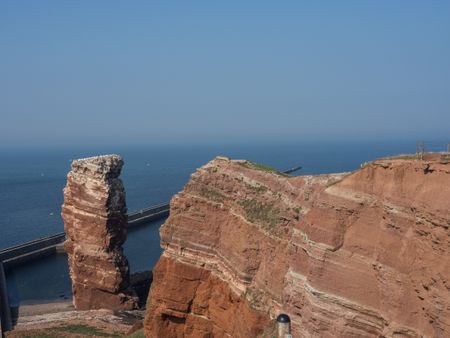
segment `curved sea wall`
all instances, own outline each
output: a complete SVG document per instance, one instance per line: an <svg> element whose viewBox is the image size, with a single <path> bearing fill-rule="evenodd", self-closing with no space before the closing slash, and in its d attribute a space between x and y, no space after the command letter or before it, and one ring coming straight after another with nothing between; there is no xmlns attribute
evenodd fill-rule
<svg viewBox="0 0 450 338"><path fill-rule="evenodd" d="M293 337L450 337L450 165L435 160L395 159L377 160L352 173L329 175L291 177L247 161L235 161L224 158L216 158L193 174L186 188L172 199L169 219L161 228L161 242L164 252L154 271L154 280L148 302L145 330L147 337L254 337L273 336L273 317L282 312L291 315Z"/></svg>

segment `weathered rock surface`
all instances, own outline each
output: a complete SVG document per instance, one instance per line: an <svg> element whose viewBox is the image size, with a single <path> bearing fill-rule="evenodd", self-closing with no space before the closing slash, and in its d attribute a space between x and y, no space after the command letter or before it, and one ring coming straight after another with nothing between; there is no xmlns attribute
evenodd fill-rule
<svg viewBox="0 0 450 338"><path fill-rule="evenodd" d="M332 175L289 177L246 162L217 158L198 170L191 178L184 190L172 199L170 216L161 229L161 242L165 251L154 271L154 280L149 299L145 327L146 337L257 337L269 334L277 313L284 312L291 316L293 337L450 337L450 165L435 160L391 159L378 160L353 173Z"/></svg>
<svg viewBox="0 0 450 338"><path fill-rule="evenodd" d="M128 262L123 253L122 246L127 236L127 210L123 185L119 177L124 162L118 155L108 155L73 161L71 170L67 177L67 184L64 190L64 203L62 207L62 215L64 222L67 239L64 245L68 255L70 273L72 281L73 299L76 309L81 310L105 308L115 310L136 308L137 300L133 292L129 290L129 273Z"/></svg>

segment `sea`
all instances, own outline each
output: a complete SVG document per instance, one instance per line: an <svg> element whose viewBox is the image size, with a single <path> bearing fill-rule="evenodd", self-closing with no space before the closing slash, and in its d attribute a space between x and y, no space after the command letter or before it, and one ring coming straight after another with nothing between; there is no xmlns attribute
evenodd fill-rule
<svg viewBox="0 0 450 338"><path fill-rule="evenodd" d="M170 200L173 195L182 190L194 171L219 155L237 159L246 159L282 170L297 166L303 167L296 175L320 174L352 171L358 169L362 163L386 156L415 152L417 144L413 141L291 142L248 144L231 144L213 145L206 140L204 145L171 145L123 146L11 149L0 149L0 250L31 240L64 231L60 213L63 200L63 190L72 160L86 157L113 153L121 155L125 162L121 176L125 187L128 210L131 212ZM71 298L71 287L66 256L56 255L7 271L8 288L18 294L21 304L38 303ZM166 220L158 220L130 232L123 250L129 260L131 273L152 269L160 257L159 228Z"/></svg>

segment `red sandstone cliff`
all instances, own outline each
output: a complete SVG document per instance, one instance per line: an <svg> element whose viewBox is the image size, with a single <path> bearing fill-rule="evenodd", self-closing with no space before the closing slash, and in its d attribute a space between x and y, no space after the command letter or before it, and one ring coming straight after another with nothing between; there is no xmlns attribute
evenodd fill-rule
<svg viewBox="0 0 450 338"><path fill-rule="evenodd" d="M172 199L170 217L161 228L161 242L165 251L154 271L154 281L149 299L145 328L147 337L248 337L271 336L274 317L281 311L291 315L294 337L450 337L450 165L435 160L425 161L401 159L378 160L353 173L332 175L289 177L246 162L217 158L198 170L191 178L184 190Z"/></svg>
<svg viewBox="0 0 450 338"><path fill-rule="evenodd" d="M109 155L77 160L72 163L72 167L67 177L67 184L64 190L64 203L62 207L62 216L64 220L67 238L65 245L68 257L73 294L73 300L75 307L79 310L84 310L105 308L115 310L137 308L137 300L134 291L129 290L129 271L128 262L123 253L122 245L127 238L127 210L123 185L119 177L124 162L118 155Z"/></svg>

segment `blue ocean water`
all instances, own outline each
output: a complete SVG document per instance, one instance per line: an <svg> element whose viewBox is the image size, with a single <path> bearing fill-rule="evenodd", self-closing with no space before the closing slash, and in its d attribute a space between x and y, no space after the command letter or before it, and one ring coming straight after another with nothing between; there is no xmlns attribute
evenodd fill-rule
<svg viewBox="0 0 450 338"><path fill-rule="evenodd" d="M80 158L102 154L117 153L124 158L125 164L121 175L126 189L128 210L132 211L170 200L171 196L182 189L192 172L218 155L222 155L237 159L247 159L283 170L300 164L303 168L298 174L318 174L349 171L359 168L360 164L380 157L402 153L411 153L415 151L415 142L406 142L296 143L233 145L171 146L109 147L84 149L22 150L0 150L0 249L11 246L40 237L63 231L63 224L60 214L60 208L63 201L62 190L66 182L66 176L72 159ZM8 280L18 286L22 301L49 299L61 297L70 297L70 282L64 256L55 256L8 272ZM125 248L132 272L151 269L158 259L161 252L159 245L159 226L164 221L158 221L130 233Z"/></svg>

